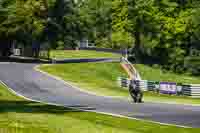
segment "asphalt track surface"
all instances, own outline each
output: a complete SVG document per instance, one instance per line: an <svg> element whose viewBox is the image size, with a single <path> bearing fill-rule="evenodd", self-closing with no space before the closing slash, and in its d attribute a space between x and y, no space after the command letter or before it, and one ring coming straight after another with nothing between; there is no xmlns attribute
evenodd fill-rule
<svg viewBox="0 0 200 133"><path fill-rule="evenodd" d="M136 104L131 101L126 100L117 98L98 96L86 93L72 87L66 84L62 81L58 80L47 75L34 70L34 67L39 64L33 64L9 62L0 62L0 80L6 84L6 85L17 93L34 100L38 100L44 102L59 104L68 107L74 107L79 109L90 110L108 113L112 113L117 115L121 115L129 117L136 118L158 122L193 127L200 127L200 107L196 106L182 105L167 104L159 103L153 103L145 102L141 104Z"/></svg>

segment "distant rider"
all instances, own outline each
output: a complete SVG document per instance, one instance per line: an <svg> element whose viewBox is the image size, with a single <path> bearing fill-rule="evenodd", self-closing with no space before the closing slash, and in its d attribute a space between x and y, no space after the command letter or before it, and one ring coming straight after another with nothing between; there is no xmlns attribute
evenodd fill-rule
<svg viewBox="0 0 200 133"><path fill-rule="evenodd" d="M129 90L130 94L133 99L135 103L141 103L142 102L143 94L143 93L141 89L138 84L138 81L136 80L131 80L129 86Z"/></svg>

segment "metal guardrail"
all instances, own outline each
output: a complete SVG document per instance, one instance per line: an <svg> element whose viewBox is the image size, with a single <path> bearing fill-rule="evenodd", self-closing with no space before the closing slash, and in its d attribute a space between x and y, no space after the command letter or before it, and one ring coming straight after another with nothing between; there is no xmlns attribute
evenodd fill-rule
<svg viewBox="0 0 200 133"><path fill-rule="evenodd" d="M119 86L125 88L129 87L130 81L128 78L122 77L118 77L117 82Z"/></svg>
<svg viewBox="0 0 200 133"><path fill-rule="evenodd" d="M190 96L196 98L200 98L200 84L195 84L197 85L193 84L191 85L183 85L183 90L182 88L183 92L183 95L188 96Z"/></svg>
<svg viewBox="0 0 200 133"><path fill-rule="evenodd" d="M118 80L118 84L119 86L128 90L128 88L130 84L131 80L127 78L123 77L118 77L117 82ZM142 91L147 91L147 85L148 87L147 82L146 80L136 80L136 86L140 87L140 88L144 90Z"/></svg>
<svg viewBox="0 0 200 133"><path fill-rule="evenodd" d="M175 95L179 95L188 96L196 98L200 98L200 84L186 85L185 83L184 85L182 84L171 82L159 82L155 81L141 80L136 80L136 85L144 91L150 91L164 94ZM119 77L118 80L118 84L119 86L124 88L128 90L129 85L131 80L125 77Z"/></svg>

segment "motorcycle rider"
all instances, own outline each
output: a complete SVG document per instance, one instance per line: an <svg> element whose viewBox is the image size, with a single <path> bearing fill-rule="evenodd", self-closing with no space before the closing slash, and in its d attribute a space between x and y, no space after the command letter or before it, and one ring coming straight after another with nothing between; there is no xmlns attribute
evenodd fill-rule
<svg viewBox="0 0 200 133"><path fill-rule="evenodd" d="M138 101L138 103L142 103L143 93L141 89L138 84L138 81L136 80L130 80L129 89L130 94L136 104Z"/></svg>

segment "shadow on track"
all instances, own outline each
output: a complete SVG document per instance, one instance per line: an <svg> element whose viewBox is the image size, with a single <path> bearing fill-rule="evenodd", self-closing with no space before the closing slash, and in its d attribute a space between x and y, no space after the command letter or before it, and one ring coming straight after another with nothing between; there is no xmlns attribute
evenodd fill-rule
<svg viewBox="0 0 200 133"><path fill-rule="evenodd" d="M29 101L20 101L0 100L0 113L12 112L23 113L44 113L61 114L73 112L84 112L77 109L88 108L87 106L83 106L77 105L78 106L73 106L74 109L71 108L72 106L65 107L50 105L43 104L35 102Z"/></svg>

